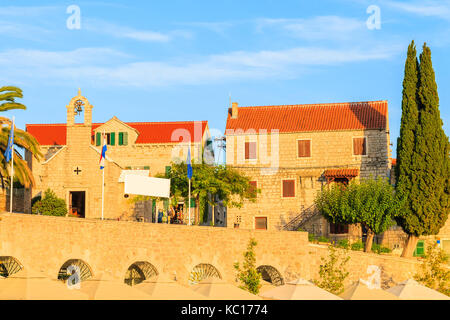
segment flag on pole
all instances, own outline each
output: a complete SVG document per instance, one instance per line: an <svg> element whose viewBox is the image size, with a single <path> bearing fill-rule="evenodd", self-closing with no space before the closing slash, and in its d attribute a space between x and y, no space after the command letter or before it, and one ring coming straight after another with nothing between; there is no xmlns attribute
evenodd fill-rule
<svg viewBox="0 0 450 320"><path fill-rule="evenodd" d="M103 143L101 155L100 160L100 169L104 169L105 163L106 152L107 150L106 137L107 136L103 135Z"/></svg>
<svg viewBox="0 0 450 320"><path fill-rule="evenodd" d="M191 179L193 174L192 166L191 164L190 147L189 147L187 159L187 175L188 179Z"/></svg>
<svg viewBox="0 0 450 320"><path fill-rule="evenodd" d="M4 154L6 162L8 163L11 159L14 146L14 119L11 125L11 128L9 136L8 144L6 150Z"/></svg>

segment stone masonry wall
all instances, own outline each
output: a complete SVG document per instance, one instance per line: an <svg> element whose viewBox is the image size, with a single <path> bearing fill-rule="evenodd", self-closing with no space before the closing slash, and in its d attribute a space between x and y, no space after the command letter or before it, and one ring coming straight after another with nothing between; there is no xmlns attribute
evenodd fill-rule
<svg viewBox="0 0 450 320"><path fill-rule="evenodd" d="M307 233L303 232L250 230L192 226L158 224L120 221L103 221L83 219L2 213L0 217L0 256L14 256L24 267L40 271L55 280L61 266L69 259L81 259L90 266L94 278L104 278L122 280L128 267L136 261L147 261L154 265L158 271L172 275L176 274L179 281L186 284L191 271L197 264L206 263L213 265L219 272L224 280L233 282L235 278L234 262L243 260L243 254L250 238L254 237L258 242L255 252L258 265L270 265L277 269L286 281L298 278L312 279L317 278L321 259L327 255L327 247L308 243ZM367 279L367 266L376 265L383 269L382 278L386 281L391 280L395 282L404 281L415 273L419 264L416 259L411 259L349 251L350 259L349 266L350 276L346 283L362 278Z"/></svg>
<svg viewBox="0 0 450 320"><path fill-rule="evenodd" d="M251 179L257 182L257 187L261 190L256 203L247 201L241 209L229 208L227 213L228 217L227 227L233 227L239 221L239 227L253 229L255 217L266 216L268 220L268 229L279 229L304 210L312 206L317 192L321 190L326 183L323 174L326 169L339 168L356 168L360 170L360 178L365 178L381 176L386 178L389 174L390 164L388 160L390 155L389 142L389 135L386 131L378 130L357 130L351 131L284 133L277 135L259 135L255 134L227 135L227 165L235 167ZM367 137L367 156L353 156L353 137ZM297 153L297 140L311 139L311 158L298 158ZM282 195L282 179L295 179L295 197L285 199ZM257 160L244 160L244 146L246 141L257 141Z"/></svg>

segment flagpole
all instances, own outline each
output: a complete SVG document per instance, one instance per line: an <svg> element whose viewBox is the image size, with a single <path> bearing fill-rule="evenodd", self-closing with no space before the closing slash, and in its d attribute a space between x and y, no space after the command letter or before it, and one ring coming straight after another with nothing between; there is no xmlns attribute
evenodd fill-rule
<svg viewBox="0 0 450 320"><path fill-rule="evenodd" d="M102 205L101 218L103 221L104 217L104 172L105 168L103 168L102 173Z"/></svg>
<svg viewBox="0 0 450 320"><path fill-rule="evenodd" d="M13 203L13 186L14 168L13 164L14 160L14 141L12 141L11 148L11 177L10 196L10 213L12 213ZM13 115L12 120L12 125L11 129L13 133L14 131L14 124L15 118Z"/></svg>
<svg viewBox="0 0 450 320"><path fill-rule="evenodd" d="M189 189L188 194L189 192L188 200L189 198L188 203L189 219L188 225L191 225L191 179L189 179L189 187L188 187Z"/></svg>
<svg viewBox="0 0 450 320"><path fill-rule="evenodd" d="M102 201L101 216L101 220L104 220L104 175L106 164L106 159L104 161L104 165L102 171ZM103 132L103 145L105 142L104 140L105 138L105 132ZM103 146L102 144L102 153L103 151ZM106 155L104 156L106 157Z"/></svg>

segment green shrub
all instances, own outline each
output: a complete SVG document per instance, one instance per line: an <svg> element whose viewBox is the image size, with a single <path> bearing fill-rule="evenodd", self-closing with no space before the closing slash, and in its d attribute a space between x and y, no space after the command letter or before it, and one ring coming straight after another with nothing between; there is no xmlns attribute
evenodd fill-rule
<svg viewBox="0 0 450 320"><path fill-rule="evenodd" d="M345 251L339 251L335 248L333 246L329 246L328 258L321 258L321 263L319 271L320 280L313 280L314 284L321 288L330 292L336 295L341 294L344 290L344 280L348 277L349 273L346 268L346 265L350 259L350 258Z"/></svg>
<svg viewBox="0 0 450 320"><path fill-rule="evenodd" d="M308 238L309 242L313 242L317 241L317 239L315 235L314 234L308 233Z"/></svg>
<svg viewBox="0 0 450 320"><path fill-rule="evenodd" d="M364 246L365 245L361 242L363 241L358 241L351 244L351 250L358 251L359 251L363 250Z"/></svg>
<svg viewBox="0 0 450 320"><path fill-rule="evenodd" d="M375 243L373 243L372 246L371 251L375 253L379 253L378 254L381 252L381 246L379 244Z"/></svg>
<svg viewBox="0 0 450 320"><path fill-rule="evenodd" d="M373 252L378 254L383 253L390 253L391 251L392 250L384 246L380 245L376 243L373 243L371 250Z"/></svg>
<svg viewBox="0 0 450 320"><path fill-rule="evenodd" d="M31 207L33 207L36 202L40 201L42 197L41 196L40 194L36 196L31 199Z"/></svg>
<svg viewBox="0 0 450 320"><path fill-rule="evenodd" d="M239 262L234 263L234 267L237 273L237 279L242 283L239 287L253 294L258 294L260 289L262 285L261 283L262 277L258 271L256 267L256 257L254 249L257 244L256 240L252 237L249 241L246 252L244 252L244 259L243 268L241 269Z"/></svg>
<svg viewBox="0 0 450 320"><path fill-rule="evenodd" d="M341 241L340 239L336 245L336 247L340 248L347 249L350 247L349 240L347 239L341 239Z"/></svg>
<svg viewBox="0 0 450 320"><path fill-rule="evenodd" d="M317 238L317 241L322 242L330 242L330 239L324 236L321 236Z"/></svg>
<svg viewBox="0 0 450 320"><path fill-rule="evenodd" d="M55 193L51 189L47 189L44 194L44 197L40 200L36 201L32 207L32 213L37 214L53 216L65 216L67 213L67 209L65 200L57 197Z"/></svg>
<svg viewBox="0 0 450 320"><path fill-rule="evenodd" d="M381 246L380 251L381 249L381 253L391 253L392 251L391 249L387 247Z"/></svg>
<svg viewBox="0 0 450 320"><path fill-rule="evenodd" d="M450 270L444 266L448 262L448 258L443 250L438 247L436 243L427 247L425 258L421 265L421 270L413 276L415 280L430 288L438 291L449 296L450 296Z"/></svg>
<svg viewBox="0 0 450 320"><path fill-rule="evenodd" d="M307 231L300 227L296 229L298 230L297 231L303 232L307 232Z"/></svg>

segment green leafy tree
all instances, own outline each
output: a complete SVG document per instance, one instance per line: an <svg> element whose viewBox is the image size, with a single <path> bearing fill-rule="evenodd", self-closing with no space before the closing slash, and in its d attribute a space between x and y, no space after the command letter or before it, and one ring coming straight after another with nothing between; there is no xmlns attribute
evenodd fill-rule
<svg viewBox="0 0 450 320"><path fill-rule="evenodd" d="M394 189L387 180L380 177L377 179L369 179L363 180L359 183L352 181L349 185L345 186L335 184L325 189L316 196L315 203L319 211L331 223L349 224L359 223L365 226L368 231L368 235L366 239L365 251L370 253L375 233L379 234L385 231L392 225L400 207L400 202L396 200Z"/></svg>
<svg viewBox="0 0 450 320"><path fill-rule="evenodd" d="M247 251L244 254L244 260L242 270L238 261L233 265L237 272L237 279L243 284L239 287L250 292L254 294L258 294L261 287L261 282L262 278L261 274L257 271L256 266L256 259L255 255L254 248L257 244L255 239L251 238L247 247Z"/></svg>
<svg viewBox="0 0 450 320"><path fill-rule="evenodd" d="M0 136L0 177L2 185L2 188L5 188L5 178L10 181L10 163L6 163L4 155L8 143L11 125L12 125L11 120L5 117L0 117L0 123L1 127ZM18 109L22 109L25 110L27 108L23 104L16 102L16 98L23 98L22 90L19 88L11 86L0 87L0 112ZM15 150L14 157L14 178L23 186L27 188L34 185L34 181L32 173L27 163L22 157L19 152ZM30 151L35 158L39 159L42 155L39 149L39 145L37 141L33 136L26 132L15 127L14 132L14 144L16 148Z"/></svg>
<svg viewBox="0 0 450 320"><path fill-rule="evenodd" d="M43 198L35 202L32 208L32 214L38 214L52 216L65 216L67 213L67 208L65 200L57 197L55 193L51 189L47 189L44 194Z"/></svg>
<svg viewBox="0 0 450 320"><path fill-rule="evenodd" d="M417 104L418 108L418 122L415 130L414 149L411 160L410 171L410 182L400 183L397 188L408 200L405 205L406 209L400 218L399 223L409 236L402 255L406 257L412 256L415 247L419 236L426 235L436 235L445 223L448 217L450 205L450 162L449 157L450 147L448 138L443 129L443 123L440 116L438 91L431 59L431 49L424 44L420 58L418 96ZM399 177L402 178L402 172Z"/></svg>
<svg viewBox="0 0 450 320"><path fill-rule="evenodd" d="M193 164L193 175L191 181L191 197L195 198L196 208L196 219L197 223L206 222L206 207L208 204L214 206L216 196L223 201L223 204L228 207L242 207L244 200L256 201L256 194L260 190L255 190L249 183L249 178L232 168L220 165L216 166L209 165L205 163L200 164ZM188 203L188 187L187 168L186 163L172 163L171 170L166 174L159 174L158 176L171 179L171 204L176 205L179 199L184 199L185 203Z"/></svg>
<svg viewBox="0 0 450 320"><path fill-rule="evenodd" d="M333 184L326 187L320 192L317 195L315 199L315 204L320 213L331 223L348 224L358 223L357 218L351 204L350 194L348 191L348 187L353 187L355 183L351 182L349 186L346 187L339 184Z"/></svg>
<svg viewBox="0 0 450 320"><path fill-rule="evenodd" d="M428 246L426 252L425 259L421 266L421 271L414 276L415 280L430 288L438 291L449 296L450 296L450 271L445 265L448 260L448 258L444 251L438 247L435 242L433 246Z"/></svg>
<svg viewBox="0 0 450 320"><path fill-rule="evenodd" d="M314 284L321 288L330 292L336 295L341 294L344 290L344 280L348 277L349 273L346 268L346 266L350 258L346 252L347 251L342 249L340 251L332 246L328 246L328 258L321 258L322 263L319 268L319 274L320 280L313 280Z"/></svg>
<svg viewBox="0 0 450 320"><path fill-rule="evenodd" d="M377 179L368 179L364 180L359 184L354 184L348 189L351 206L358 222L365 226L367 233L365 248L365 252L371 252L374 236L384 232L395 223L395 218L398 214L402 203L396 197L394 187L385 179L380 177Z"/></svg>

